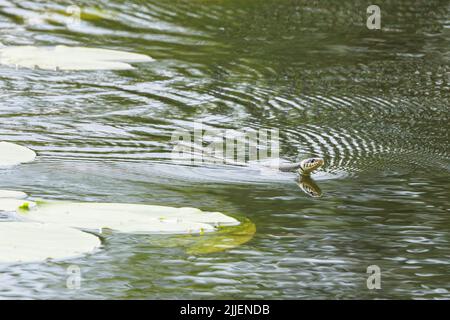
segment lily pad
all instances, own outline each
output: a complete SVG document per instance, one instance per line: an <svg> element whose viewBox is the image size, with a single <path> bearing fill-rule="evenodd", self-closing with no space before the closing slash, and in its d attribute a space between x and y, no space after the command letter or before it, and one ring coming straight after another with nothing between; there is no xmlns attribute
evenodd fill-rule
<svg viewBox="0 0 450 320"><path fill-rule="evenodd" d="M240 225L234 226L221 227L218 232L198 237L194 243L187 248L186 252L189 254L208 254L228 250L239 246L251 240L256 232L256 227L254 223L247 219L245 219Z"/></svg>
<svg viewBox="0 0 450 320"><path fill-rule="evenodd" d="M50 259L61 260L76 257L93 251L101 245L99 238L95 236L79 230L46 224L39 223L19 222L0 222L0 263L20 263L41 262Z"/></svg>
<svg viewBox="0 0 450 320"><path fill-rule="evenodd" d="M22 163L32 162L36 157L36 153L28 148L13 143L5 142L0 142L0 166L13 166Z"/></svg>
<svg viewBox="0 0 450 320"><path fill-rule="evenodd" d="M91 48L61 46L49 47L21 46L13 46L0 48L0 64L34 69L55 70L126 70L135 69L128 63L146 62L150 62L154 60L146 55L114 50Z"/></svg>
<svg viewBox="0 0 450 320"><path fill-rule="evenodd" d="M160 206L132 204L110 203L83 203L61 202L40 202L36 207L26 212L23 216L31 220L54 224L66 227L71 227L100 232L104 229L110 229L118 232L129 233L160 233L181 234L185 233L198 234L208 232L217 231L216 226L227 226L238 225L240 221L219 212L205 212L195 208L179 208Z"/></svg>
<svg viewBox="0 0 450 320"><path fill-rule="evenodd" d="M25 199L27 196L27 194L23 192L18 191L4 190L0 190L0 200L1 198L20 199Z"/></svg>
<svg viewBox="0 0 450 320"><path fill-rule="evenodd" d="M0 198L0 211L13 212L19 211L24 209L28 210L34 207L37 205L33 202L21 199L7 198Z"/></svg>
<svg viewBox="0 0 450 320"><path fill-rule="evenodd" d="M182 245L187 245L190 253L209 253L228 249L250 240L254 233L254 225L246 220L241 226L238 220L218 212L205 212L195 208L179 208L160 206L112 203L82 203L42 201L33 202L26 199L0 198L0 211L16 212L23 222L0 222L0 263L36 262L48 259L67 259L93 250L100 245L99 240L91 234L86 233L81 230L101 232L105 229L125 233L178 234L195 234L199 235L192 244L188 238L188 243L183 241ZM219 237L207 237L213 231L217 231ZM4 191L5 195L14 195L13 191Z"/></svg>
<svg viewBox="0 0 450 320"><path fill-rule="evenodd" d="M219 227L217 231L212 233L196 234L175 235L168 237L148 237L146 241L148 243L152 246L160 248L183 248L188 255L199 255L216 253L232 249L240 246L251 240L256 232L256 227L254 223L245 217L244 219L240 219L240 225Z"/></svg>

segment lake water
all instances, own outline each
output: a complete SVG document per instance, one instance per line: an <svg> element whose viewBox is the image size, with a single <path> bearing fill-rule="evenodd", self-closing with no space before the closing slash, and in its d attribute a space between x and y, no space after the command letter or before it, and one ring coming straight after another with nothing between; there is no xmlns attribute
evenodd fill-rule
<svg viewBox="0 0 450 320"><path fill-rule="evenodd" d="M196 207L250 219L257 227L253 239L231 250L206 254L191 254L182 246L172 245L172 237L157 235L108 235L99 252L70 261L0 267L0 298L87 298L152 299L171 298L234 299L238 298L313 299L450 298L450 129L449 89L450 29L448 1L377 1L381 9L381 30L369 30L366 26L368 1L227 0L74 1L0 1L0 41L5 45L72 45L123 50L152 55L154 62L135 65L135 70L67 72L16 69L0 65L0 139L30 147L38 153L36 162L0 171L0 189L21 190L37 198L82 201L119 202ZM173 164L171 134L190 127L200 121L207 129L279 129L281 158L294 161L303 155L321 156L326 161L319 184L323 194L320 198L308 197L298 186L294 174L264 175L248 168L223 165L190 166ZM82 272L81 288L73 291L66 286L69 265L78 265ZM381 290L369 290L366 284L370 264L381 268ZM82 10L81 21L70 21L65 9L73 3Z"/></svg>

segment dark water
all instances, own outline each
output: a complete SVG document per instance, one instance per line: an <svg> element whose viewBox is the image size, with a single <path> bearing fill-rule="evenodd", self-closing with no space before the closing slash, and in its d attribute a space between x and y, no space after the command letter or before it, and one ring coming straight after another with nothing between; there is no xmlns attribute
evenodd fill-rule
<svg viewBox="0 0 450 320"><path fill-rule="evenodd" d="M162 245L171 240L161 236L108 235L100 252L73 261L0 267L0 296L24 298L317 298L450 298L450 210L449 111L450 8L447 1L380 1L382 31L366 29L366 9L370 2L360 1L229 0L137 1L76 1L83 12L81 25L66 25L65 9L72 2L56 1L0 1L0 41L5 45L51 45L62 44L124 50L147 54L157 61L139 65L132 71L70 72L31 71L0 67L0 140L20 143L36 150L39 156L36 162L0 172L0 188L25 191L35 197L84 201L148 203L175 206L191 206L246 217L255 223L257 230L252 240L232 250L202 255L189 254L182 247ZM325 158L325 178L318 181L323 192L322 198L309 198L297 186L294 175L287 174L275 179L240 168L221 166L176 166L171 161L171 136L174 131L191 127L194 121L201 121L206 128L247 129L275 128L280 131L281 157L294 161L301 153ZM66 289L66 267L76 263L82 270L83 280L80 290ZM382 273L381 290L366 289L367 266L378 265Z"/></svg>

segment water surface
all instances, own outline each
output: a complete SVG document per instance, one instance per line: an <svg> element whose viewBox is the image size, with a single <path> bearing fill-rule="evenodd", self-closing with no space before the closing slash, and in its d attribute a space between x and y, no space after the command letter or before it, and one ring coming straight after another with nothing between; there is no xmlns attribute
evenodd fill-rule
<svg viewBox="0 0 450 320"><path fill-rule="evenodd" d="M80 201L123 202L196 207L249 218L258 228L252 240L230 251L201 255L189 254L183 247L163 245L171 240L164 236L108 235L100 252L71 261L1 267L0 297L7 298L215 298L340 299L363 298L450 298L450 234L449 81L450 9L447 1L378 1L382 11L382 30L367 30L365 1L226 0L76 1L84 13L80 24L67 24L67 1L0 1L0 41L5 45L74 45L131 51L152 56L156 62L138 65L132 71L56 72L0 67L0 140L19 143L38 151L36 162L0 171L0 188L25 191L34 197ZM324 157L326 179L318 180L324 196L310 199L297 186L294 175L264 176L245 168L225 166L184 166L172 164L172 132L192 127L195 120L210 129L280 129L281 157L293 161L303 154ZM80 290L66 289L66 268L73 263L81 267L83 278ZM366 267L376 264L382 270L382 290L366 289Z"/></svg>

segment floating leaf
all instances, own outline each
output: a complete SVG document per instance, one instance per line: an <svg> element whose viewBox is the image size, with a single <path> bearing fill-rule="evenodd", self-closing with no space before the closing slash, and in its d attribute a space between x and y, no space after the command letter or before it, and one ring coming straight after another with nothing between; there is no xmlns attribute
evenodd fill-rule
<svg viewBox="0 0 450 320"><path fill-rule="evenodd" d="M245 219L240 225L234 226L221 227L217 233L205 235L200 237L196 237L195 242L186 250L188 254L208 254L231 249L239 246L251 240L256 232L256 225L247 219Z"/></svg>
<svg viewBox="0 0 450 320"><path fill-rule="evenodd" d="M21 199L5 198L0 198L0 211L13 212L20 210L20 208L26 204L27 208L34 207L36 204L34 202L26 201Z"/></svg>
<svg viewBox="0 0 450 320"><path fill-rule="evenodd" d="M241 226L238 220L218 212L205 212L195 208L179 208L160 206L112 203L83 203L39 201L35 202L14 198L0 198L0 211L14 212L25 221L19 222L0 222L0 261L9 263L42 261L49 258L64 259L83 254L90 251L99 246L99 240L92 235L76 229L89 230L99 232L110 231L130 233L177 234L189 233L198 235L179 240L181 245L188 247L188 252L192 254L209 253L225 250L239 245L251 239L255 231L254 224L245 219ZM23 197L23 194L10 191L2 191L2 195ZM213 231L217 231L218 237L210 237Z"/></svg>
<svg viewBox="0 0 450 320"><path fill-rule="evenodd" d="M256 232L256 225L248 219L241 220L239 225L233 226L225 226L219 227L217 231L213 233L190 235L179 235L168 237L149 238L150 245L162 248L169 248L180 247L185 249L187 254L199 255L200 254L209 254L223 251L235 248L251 240Z"/></svg>
<svg viewBox="0 0 450 320"><path fill-rule="evenodd" d="M104 228L126 233L170 233L179 234L186 233L199 234L203 232L211 232L216 230L215 226L220 225L225 225L230 226L240 224L237 220L218 212L204 212L195 208L179 208L160 206L132 204L108 203L82 203L60 202L43 202L27 212L26 218L37 221L68 227L72 227L100 232Z"/></svg>
<svg viewBox="0 0 450 320"><path fill-rule="evenodd" d="M92 48L74 47L70 47L62 46L50 47L20 46L13 46L0 48L0 64L34 69L55 70L128 70L134 68L128 63L146 62L150 62L154 60L146 55L114 50Z"/></svg>
<svg viewBox="0 0 450 320"><path fill-rule="evenodd" d="M13 143L5 142L0 142L0 166L13 166L22 163L32 162L36 156L35 152L27 148Z"/></svg>
<svg viewBox="0 0 450 320"><path fill-rule="evenodd" d="M98 237L72 228L68 228L46 224L25 222L0 222L0 263L9 263L40 262L49 259L54 259L58 260L72 258L90 252L99 247L101 243Z"/></svg>
<svg viewBox="0 0 450 320"><path fill-rule="evenodd" d="M6 190L0 190L0 198L20 199L23 199L27 197L27 194L23 192Z"/></svg>

